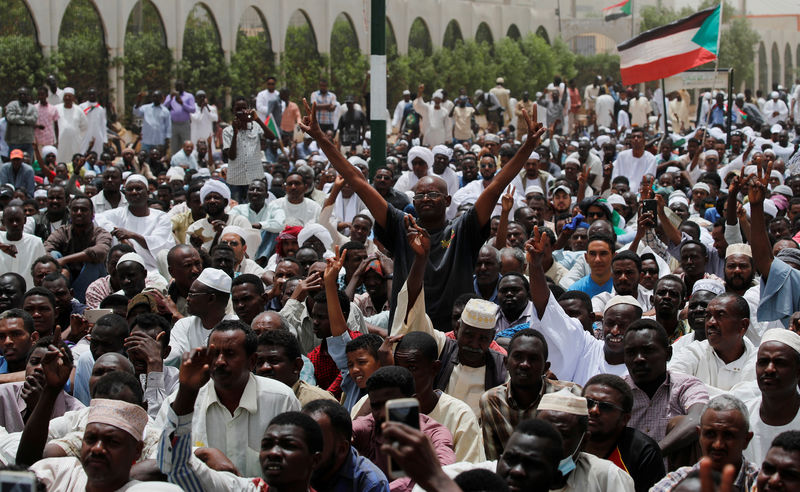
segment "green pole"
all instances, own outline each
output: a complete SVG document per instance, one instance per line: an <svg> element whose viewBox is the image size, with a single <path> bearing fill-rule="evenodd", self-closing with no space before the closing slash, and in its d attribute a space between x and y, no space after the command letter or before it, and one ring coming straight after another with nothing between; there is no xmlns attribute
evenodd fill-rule
<svg viewBox="0 0 800 492"><path fill-rule="evenodd" d="M377 170L385 165L386 153L386 127L385 112L387 107L386 80L387 74L386 65L385 0L371 0L371 43L370 72L371 76L370 95L370 123L371 139L370 146L371 156L369 168L370 178L374 176Z"/></svg>

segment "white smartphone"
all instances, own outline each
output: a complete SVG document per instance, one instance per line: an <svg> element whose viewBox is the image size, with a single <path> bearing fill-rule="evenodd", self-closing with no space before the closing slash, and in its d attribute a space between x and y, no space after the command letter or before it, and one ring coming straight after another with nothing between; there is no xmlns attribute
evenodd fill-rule
<svg viewBox="0 0 800 492"><path fill-rule="evenodd" d="M0 471L0 489L4 492L36 492L37 488L37 484L36 477L33 472L23 471Z"/></svg>
<svg viewBox="0 0 800 492"><path fill-rule="evenodd" d="M113 314L113 309L88 309L84 311L83 315L90 324L96 324L99 319L108 314Z"/></svg>
<svg viewBox="0 0 800 492"><path fill-rule="evenodd" d="M392 422L400 422L419 430L419 403L417 399L413 398L402 398L387 401L385 405L386 416L386 420ZM406 476L405 471L389 457L388 468L391 479L401 478Z"/></svg>

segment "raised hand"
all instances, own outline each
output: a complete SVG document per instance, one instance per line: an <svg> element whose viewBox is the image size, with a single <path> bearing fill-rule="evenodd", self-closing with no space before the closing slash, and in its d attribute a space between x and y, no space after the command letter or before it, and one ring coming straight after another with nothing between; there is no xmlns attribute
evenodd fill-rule
<svg viewBox="0 0 800 492"><path fill-rule="evenodd" d="M749 183L748 192L748 196L751 206L755 204L762 204L766 196L766 192L773 165L773 161L768 161L766 171L762 172L761 166L758 166L757 171L757 175L751 175L747 177Z"/></svg>
<svg viewBox="0 0 800 492"><path fill-rule="evenodd" d="M335 256L326 260L327 264L324 273L323 280L326 286L333 285L337 285L338 276L343 266L347 253L346 249L340 251L339 246L336 246L334 252Z"/></svg>
<svg viewBox="0 0 800 492"><path fill-rule="evenodd" d="M538 226L534 226L532 236L525 244L526 257L529 264L541 265L546 255L545 242L549 240L548 236L541 233Z"/></svg>
<svg viewBox="0 0 800 492"><path fill-rule="evenodd" d="M580 185L585 185L588 183L588 179L590 171L590 169L587 163L584 167L584 168L581 172L578 177L578 181Z"/></svg>
<svg viewBox="0 0 800 492"><path fill-rule="evenodd" d="M210 346L197 348L183 354L181 364L179 370L179 382L181 387L191 390L197 391L210 380L211 366L217 354L217 348L213 345L208 345Z"/></svg>
<svg viewBox="0 0 800 492"><path fill-rule="evenodd" d="M417 256L427 256L430 250L430 237L427 231L418 225L413 217L407 214L404 219L407 235L407 239L410 246Z"/></svg>
<svg viewBox="0 0 800 492"><path fill-rule="evenodd" d="M312 136L315 140L319 140L324 137L324 135L317 121L317 106L315 101L310 107L305 97L303 100L304 110L306 115L302 117L301 122L298 124L302 130Z"/></svg>
<svg viewBox="0 0 800 492"><path fill-rule="evenodd" d="M538 146L542 136L546 130L543 124L537 122L538 118L538 110L536 105L533 105L531 114L528 114L527 110L523 109L522 111L522 115L527 125L527 138L526 142L531 142L534 148Z"/></svg>
<svg viewBox="0 0 800 492"><path fill-rule="evenodd" d="M734 175L728 187L729 196L736 197L739 193L741 191L741 187L742 181L739 176Z"/></svg>
<svg viewBox="0 0 800 492"><path fill-rule="evenodd" d="M42 369L44 373L44 383L47 388L54 391L63 389L70 376L73 366L67 358L64 349L51 344L48 349L42 360ZM60 342L60 330L58 334Z"/></svg>
<svg viewBox="0 0 800 492"><path fill-rule="evenodd" d="M143 333L138 332L132 334L124 340L124 346L128 354L129 358L141 361L146 364L148 372L161 372L163 369L163 360L161 354L162 347L159 341ZM164 335L164 331L158 335L159 340Z"/></svg>
<svg viewBox="0 0 800 492"><path fill-rule="evenodd" d="M508 215L513 207L514 203L514 197L516 189L514 185L510 185L506 188L506 192L502 195L501 200L501 207L503 215Z"/></svg>

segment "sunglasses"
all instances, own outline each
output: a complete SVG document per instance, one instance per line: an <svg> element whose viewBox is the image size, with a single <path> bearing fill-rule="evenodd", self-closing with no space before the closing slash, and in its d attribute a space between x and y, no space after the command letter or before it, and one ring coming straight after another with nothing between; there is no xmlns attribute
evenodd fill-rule
<svg viewBox="0 0 800 492"><path fill-rule="evenodd" d="M622 408L616 405L607 402L595 400L591 398L586 397L587 405L587 409L590 410L598 406L600 412L605 413L611 412L613 410L617 410L623 412L625 411Z"/></svg>

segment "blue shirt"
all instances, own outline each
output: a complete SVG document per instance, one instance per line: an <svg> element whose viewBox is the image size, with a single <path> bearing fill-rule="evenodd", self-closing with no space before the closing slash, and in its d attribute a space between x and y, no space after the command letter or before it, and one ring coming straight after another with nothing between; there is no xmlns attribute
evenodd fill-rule
<svg viewBox="0 0 800 492"><path fill-rule="evenodd" d="M609 279L605 284L601 285L597 284L591 277L591 275L587 275L574 283L569 289L572 291L580 291L586 293L591 298L598 294L605 292L612 292L613 286L613 277L609 277Z"/></svg>
<svg viewBox="0 0 800 492"><path fill-rule="evenodd" d="M0 356L0 374L7 374L8 372L8 367L7 362L3 356Z"/></svg>
<svg viewBox="0 0 800 492"><path fill-rule="evenodd" d="M349 455L343 463L336 476L333 483L328 487L321 488L318 483L314 488L319 492L350 492L354 491L365 492L389 492L389 483L384 473L373 463L368 459L358 454L354 447L351 445Z"/></svg>
<svg viewBox="0 0 800 492"><path fill-rule="evenodd" d="M171 134L171 120L169 110L163 105L156 105L150 103L138 107L134 106L133 111L133 115L138 118L142 118L142 143L146 145L163 145L166 139L170 138Z"/></svg>
<svg viewBox="0 0 800 492"><path fill-rule="evenodd" d="M757 312L757 319L762 322L780 320L787 329L791 315L800 309L800 271L796 270L782 260L775 258L771 265L766 283L762 277L760 281L761 287L761 297Z"/></svg>
<svg viewBox="0 0 800 492"><path fill-rule="evenodd" d="M485 299L492 302L497 302L497 298L499 281L502 277L502 275L498 274L498 278L494 288L494 290L490 298ZM474 293L482 297L477 281L477 276L473 274L473 283Z"/></svg>
<svg viewBox="0 0 800 492"><path fill-rule="evenodd" d="M15 189L24 188L29 196L33 196L35 189L34 171L31 166L22 162L19 170L15 172L11 162L3 164L0 168L0 185L5 184L9 184L14 185Z"/></svg>

